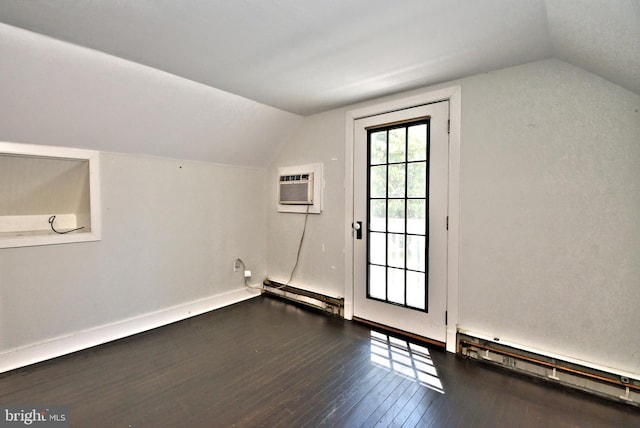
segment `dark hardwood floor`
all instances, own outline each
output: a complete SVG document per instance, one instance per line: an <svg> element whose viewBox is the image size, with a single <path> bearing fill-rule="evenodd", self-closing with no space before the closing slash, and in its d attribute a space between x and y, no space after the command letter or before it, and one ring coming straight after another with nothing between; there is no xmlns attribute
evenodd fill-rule
<svg viewBox="0 0 640 428"><path fill-rule="evenodd" d="M267 297L261 297L161 328L70 355L0 375L0 405L69 405L72 427L224 427L229 426L302 427L306 426L369 427L377 426L418 427L640 427L640 410L511 374L434 349L427 349L376 333L364 326L334 318Z"/></svg>

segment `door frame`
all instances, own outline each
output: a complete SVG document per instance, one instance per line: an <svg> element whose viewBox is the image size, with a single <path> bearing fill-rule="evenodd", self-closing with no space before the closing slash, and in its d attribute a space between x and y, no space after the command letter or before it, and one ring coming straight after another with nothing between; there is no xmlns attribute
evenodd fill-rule
<svg viewBox="0 0 640 428"><path fill-rule="evenodd" d="M459 314L459 271L459 223L460 201L460 138L461 116L461 86L453 86L410 94L402 97L346 112L345 147L345 248L344 318L351 320L353 315L354 271L354 251L352 225L354 218L354 138L355 120L440 101L449 101L449 118L450 122L449 141L448 204L449 226L447 236L448 243L447 258L447 305L448 322L446 328L446 350L456 353L456 337Z"/></svg>

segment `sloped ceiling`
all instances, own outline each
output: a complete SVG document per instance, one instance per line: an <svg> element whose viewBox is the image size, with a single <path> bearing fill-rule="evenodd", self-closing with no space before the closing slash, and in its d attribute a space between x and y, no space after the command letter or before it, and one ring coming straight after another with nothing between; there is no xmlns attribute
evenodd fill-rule
<svg viewBox="0 0 640 428"><path fill-rule="evenodd" d="M106 138L93 144L95 148L261 166L270 160L302 116L381 96L532 61L554 57L586 69L636 93L640 93L640 0L409 0L398 2L371 0L318 1L314 0L149 0L122 1L104 0L1 0L0 5L0 47L13 56L0 56L0 77L5 74L5 91L13 91L22 107L0 103L0 111L6 120L0 130L7 136L29 109L39 109L39 128L49 119L52 139L62 143L75 132L88 139ZM79 90L82 96L98 89L100 97L80 102L78 96L66 105L45 108L34 103L40 91L53 92L47 96L65 100L61 93ZM100 133L68 127L62 132L53 125L74 118L89 121L99 116L106 119L95 125ZM28 30L51 38L18 33L10 28ZM143 121L165 122L165 126L156 127ZM125 126L127 133L116 130Z"/></svg>
<svg viewBox="0 0 640 428"><path fill-rule="evenodd" d="M300 116L149 67L0 23L0 141L83 148L103 151L150 155L178 159L190 159L222 164L263 168L267 166L302 120Z"/></svg>
<svg viewBox="0 0 640 428"><path fill-rule="evenodd" d="M168 72L290 112L305 115L387 94L554 56L585 68L635 92L640 91L640 2L636 0L411 0L398 3L385 0L349 0L332 2L309 0L190 0L172 1L150 0L123 1L101 0L3 0L0 4L0 18L2 22L117 56Z"/></svg>
<svg viewBox="0 0 640 428"><path fill-rule="evenodd" d="M587 70L640 95L640 0L546 0L549 33L552 44L552 54L558 58Z"/></svg>

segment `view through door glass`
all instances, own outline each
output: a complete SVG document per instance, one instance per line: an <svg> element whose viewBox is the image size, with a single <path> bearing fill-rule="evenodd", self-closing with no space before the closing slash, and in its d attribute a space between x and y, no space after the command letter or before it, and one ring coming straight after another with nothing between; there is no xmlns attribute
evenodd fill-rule
<svg viewBox="0 0 640 428"><path fill-rule="evenodd" d="M422 311L428 312L428 245L429 227L428 223L429 201L428 197L429 179L429 119L423 119L408 123L398 124L367 130L368 151L367 182L368 217L367 245L367 298Z"/></svg>

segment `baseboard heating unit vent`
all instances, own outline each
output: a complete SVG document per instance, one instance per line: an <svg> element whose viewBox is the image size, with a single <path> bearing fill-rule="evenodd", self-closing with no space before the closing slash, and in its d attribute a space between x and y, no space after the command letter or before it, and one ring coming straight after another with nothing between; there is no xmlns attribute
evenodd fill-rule
<svg viewBox="0 0 640 428"><path fill-rule="evenodd" d="M275 296L327 312L333 315L344 316L344 298L334 297L328 296L323 294L302 289L270 280L266 279L263 283L263 292Z"/></svg>
<svg viewBox="0 0 640 428"><path fill-rule="evenodd" d="M498 338L494 339L478 337L465 332L457 332L458 351L460 355L529 375L549 381L635 406L640 407L640 380L627 374L614 373L603 369L599 369L547 355L526 350L510 344L500 343Z"/></svg>

